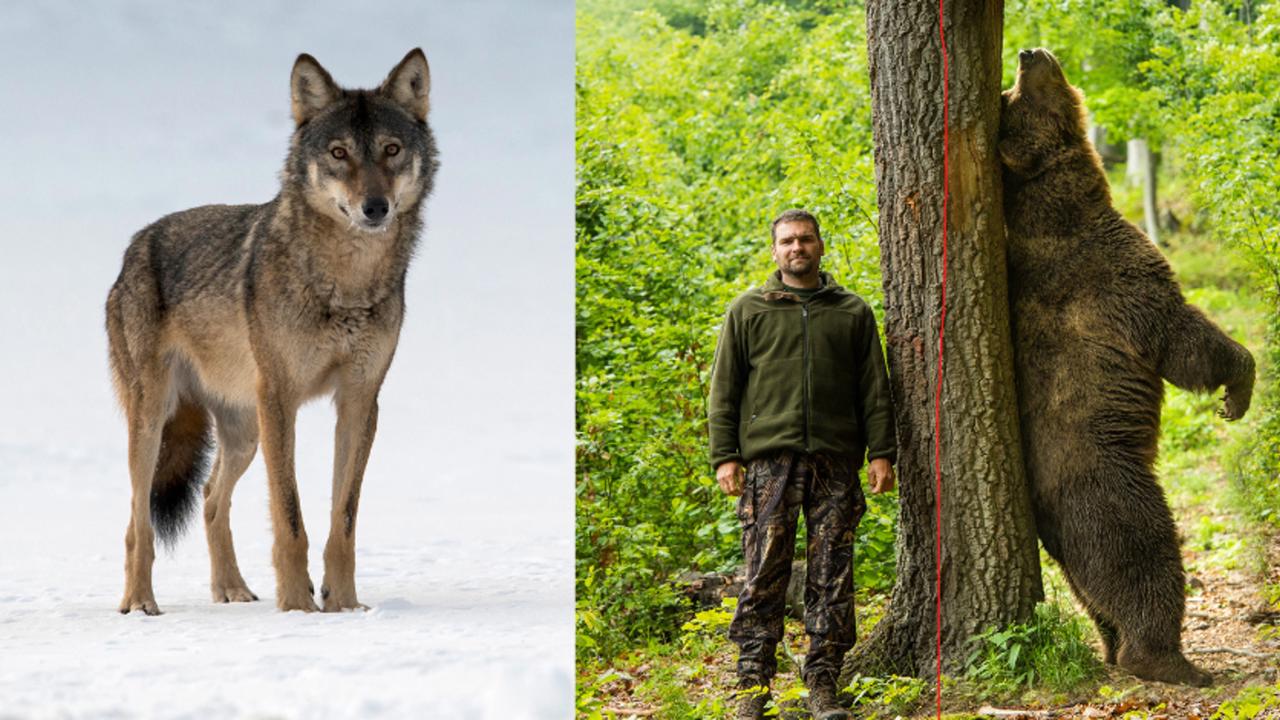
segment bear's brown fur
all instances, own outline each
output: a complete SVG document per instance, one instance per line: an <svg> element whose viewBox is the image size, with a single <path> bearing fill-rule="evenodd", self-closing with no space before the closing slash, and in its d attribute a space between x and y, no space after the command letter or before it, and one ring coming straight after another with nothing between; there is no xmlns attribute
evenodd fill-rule
<svg viewBox="0 0 1280 720"><path fill-rule="evenodd" d="M1184 610L1184 575L1174 521L1152 468L1156 453L1164 379L1189 390L1210 391L1226 385L1222 416L1236 420L1248 409L1255 377L1252 355L1186 302L1165 258L1141 231L1123 219L1113 207L1100 159L1086 137L1082 94L1069 85L1056 58L1046 50L1021 51L1017 83L1004 93L999 148L1004 167L1004 192L1016 374L1024 449L1039 536L1100 630L1108 663L1116 662L1140 678L1193 685L1211 685L1212 677L1188 662L1181 652L1181 626Z"/></svg>

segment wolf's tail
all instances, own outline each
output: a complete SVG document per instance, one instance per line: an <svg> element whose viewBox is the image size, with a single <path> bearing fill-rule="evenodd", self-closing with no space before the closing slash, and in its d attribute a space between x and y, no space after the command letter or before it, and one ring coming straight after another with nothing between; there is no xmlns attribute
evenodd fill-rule
<svg viewBox="0 0 1280 720"><path fill-rule="evenodd" d="M187 400L181 400L175 413L167 422L163 430L161 446L152 485L150 501L152 521L156 537L164 544L171 547L182 534L199 502L201 486L209 469L209 460L212 448L212 428L208 411L201 406Z"/></svg>

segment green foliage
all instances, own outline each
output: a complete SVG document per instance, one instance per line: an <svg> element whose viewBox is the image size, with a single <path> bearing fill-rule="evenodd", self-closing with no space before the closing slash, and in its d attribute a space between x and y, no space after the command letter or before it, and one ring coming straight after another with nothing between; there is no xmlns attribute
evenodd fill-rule
<svg viewBox="0 0 1280 720"><path fill-rule="evenodd" d="M717 696L712 696L693 701L689 699L687 689L688 677L682 677L678 668L668 667L655 668L654 677L646 684L655 689L654 697L659 701L663 710L660 716L666 720L706 720L710 718L727 717L731 704L728 699Z"/></svg>
<svg viewBox="0 0 1280 720"><path fill-rule="evenodd" d="M1266 642L1273 642L1280 641L1280 623L1276 624L1265 624L1260 626L1258 632L1259 638ZM1280 611L1280 583L1268 584L1264 589L1264 594L1270 607L1274 610Z"/></svg>
<svg viewBox="0 0 1280 720"><path fill-rule="evenodd" d="M1231 700L1222 704L1217 711L1211 716L1211 720L1252 720L1256 718L1273 716L1269 711L1275 711L1280 710L1280 682L1272 686L1257 686L1247 687Z"/></svg>
<svg viewBox="0 0 1280 720"><path fill-rule="evenodd" d="M891 590L895 576L895 545L897 521L897 494L887 495L867 495L867 511L860 522L856 531L854 577L855 587L875 592L887 592Z"/></svg>
<svg viewBox="0 0 1280 720"><path fill-rule="evenodd" d="M1255 426L1256 430L1242 441L1231 466L1231 474L1233 490L1241 505L1251 518L1274 529L1280 529L1280 385L1275 376L1280 367L1280 311L1269 318L1267 354L1264 360L1270 375L1260 395L1255 395L1254 406L1261 415Z"/></svg>
<svg viewBox="0 0 1280 720"><path fill-rule="evenodd" d="M982 685L992 693L1006 696L1034 687L1052 690L1069 690L1099 675L1102 668L1088 640L1091 630L1083 618L1053 604L1042 603L1037 606L1034 618L1026 624L1014 624L1001 628L990 628L974 638L975 647L968 660L967 679Z"/></svg>
<svg viewBox="0 0 1280 720"><path fill-rule="evenodd" d="M602 690L607 684L616 680L626 680L630 679L626 674L611 668L586 682L579 682L576 695L576 717L591 720L604 720L603 708L605 703L602 698Z"/></svg>
<svg viewBox="0 0 1280 720"><path fill-rule="evenodd" d="M685 623L681 629L687 632L702 635L717 635L726 632L732 620L737 604L737 598L723 598L721 607L704 610L696 613L693 619Z"/></svg>
<svg viewBox="0 0 1280 720"><path fill-rule="evenodd" d="M606 658L645 638L672 638L683 603L669 582L684 570L724 570L741 563L734 504L716 488L706 457L705 407L708 373L722 312L734 295L761 281L770 267L768 223L782 209L802 205L819 215L827 245L826 267L878 309L880 301L865 44L861 14L830 2L688 2L669 0L642 10L639 3L582 2L577 19L577 552L579 653ZM886 588L892 561L892 519L887 507L879 507L864 525L867 563L859 579Z"/></svg>
<svg viewBox="0 0 1280 720"><path fill-rule="evenodd" d="M1166 402L1162 409L1161 430L1161 454L1195 451L1209 446L1216 441L1215 430L1222 422L1214 415L1219 402L1212 396L1187 392L1166 383Z"/></svg>
<svg viewBox="0 0 1280 720"><path fill-rule="evenodd" d="M863 718L898 717L908 713L920 703L930 688L930 683L922 679L897 676L877 677L854 676L845 691L852 696L851 705L858 717Z"/></svg>

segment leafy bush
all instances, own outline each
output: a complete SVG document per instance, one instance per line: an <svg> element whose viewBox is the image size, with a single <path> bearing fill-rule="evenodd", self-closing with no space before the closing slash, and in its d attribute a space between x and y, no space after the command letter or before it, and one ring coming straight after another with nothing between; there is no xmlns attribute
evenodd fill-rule
<svg viewBox="0 0 1280 720"><path fill-rule="evenodd" d="M879 718L883 715L889 717L899 717L909 712L919 704L930 687L930 683L920 679L897 676L879 677L854 676L845 690L851 697L851 706L860 718Z"/></svg>
<svg viewBox="0 0 1280 720"><path fill-rule="evenodd" d="M682 628L685 632L705 636L709 635L716 636L724 634L731 623L737 606L737 598L724 598L720 607L707 609L696 613L692 619L684 624Z"/></svg>
<svg viewBox="0 0 1280 720"><path fill-rule="evenodd" d="M1091 634L1090 626L1085 619L1053 604L1042 603L1037 606L1034 618L1027 624L1013 624L1003 628L990 628L974 638L975 647L968 660L966 679L981 684L996 694L1011 695L1019 691L1036 687L1059 691L1069 690L1099 675L1101 671L1101 665L1088 641Z"/></svg>

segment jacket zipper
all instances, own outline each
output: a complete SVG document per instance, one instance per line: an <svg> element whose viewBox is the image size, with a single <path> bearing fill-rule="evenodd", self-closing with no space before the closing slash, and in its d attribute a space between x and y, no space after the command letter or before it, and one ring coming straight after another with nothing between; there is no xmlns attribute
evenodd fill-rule
<svg viewBox="0 0 1280 720"><path fill-rule="evenodd" d="M810 445L810 389L811 385L810 372L809 324L808 301L805 301L802 306L803 345L802 356L803 373L802 388L804 423L804 440L806 453L811 452Z"/></svg>

